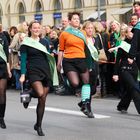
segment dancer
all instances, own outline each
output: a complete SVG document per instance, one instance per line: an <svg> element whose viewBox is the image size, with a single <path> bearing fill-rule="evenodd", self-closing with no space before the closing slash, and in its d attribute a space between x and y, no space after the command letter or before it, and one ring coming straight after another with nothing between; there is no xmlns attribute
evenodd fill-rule
<svg viewBox="0 0 140 140"><path fill-rule="evenodd" d="M68 17L70 26L67 27L61 34L59 40L60 47L59 50L57 68L59 72L61 69L61 64L62 62L63 69L68 79L71 86L75 89L75 93L79 93L79 88L81 88L82 106L83 109L82 110L89 118L93 118L94 117L92 112L91 110L90 99L91 89L90 91L89 76L89 72L91 61L91 59L90 54L88 49L85 45L86 43L86 39L83 33L79 30L80 22L80 13L76 12L72 12L68 14ZM82 89L81 87L80 83L81 85L82 83Z"/></svg>
<svg viewBox="0 0 140 140"><path fill-rule="evenodd" d="M36 122L34 126L34 130L36 130L39 136L43 136L45 135L43 131L42 130L42 121L44 113L46 98L49 91L49 88L52 84L52 82L57 85L58 83L57 74L54 68L56 68L55 65L55 61L53 57L47 52L47 47L46 40L43 39L39 37L40 33L41 27L40 23L38 21L34 21L30 23L29 28L29 37L25 37L22 43L20 52L21 54L21 74L20 81L22 84L25 80L25 76L27 75L27 77L29 80L29 82L34 92L32 92L30 93L31 97L35 97L38 98L38 102L36 110L37 118ZM29 104L30 103L24 103L24 107L27 108ZM56 79L57 80L53 80L53 78L55 78L54 76L56 76ZM56 75L53 73L55 72Z"/></svg>

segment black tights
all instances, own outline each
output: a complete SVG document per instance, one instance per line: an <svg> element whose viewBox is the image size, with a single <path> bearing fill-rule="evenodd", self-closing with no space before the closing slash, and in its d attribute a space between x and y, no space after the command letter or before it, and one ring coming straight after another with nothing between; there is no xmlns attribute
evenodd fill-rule
<svg viewBox="0 0 140 140"><path fill-rule="evenodd" d="M6 94L7 80L5 79L0 79L0 118L3 118L5 114L6 102Z"/></svg>
<svg viewBox="0 0 140 140"><path fill-rule="evenodd" d="M85 73L81 73L79 78L79 73L78 73L74 71L70 71L67 73L67 77L70 83L75 90L79 90L76 88L79 88L80 80L81 79L83 84L89 84L89 72L88 69Z"/></svg>
<svg viewBox="0 0 140 140"><path fill-rule="evenodd" d="M37 117L37 121L36 122L37 126L41 126L42 125L42 121L44 113L45 107L46 98L49 90L49 87L44 87L40 81L35 81L37 82L32 83L32 87L35 92L34 95L35 93L38 98L38 102L36 110Z"/></svg>

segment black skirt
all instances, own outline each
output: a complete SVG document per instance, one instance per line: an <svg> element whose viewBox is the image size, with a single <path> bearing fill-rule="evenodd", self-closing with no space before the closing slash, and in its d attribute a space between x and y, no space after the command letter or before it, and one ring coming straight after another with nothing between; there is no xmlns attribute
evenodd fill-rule
<svg viewBox="0 0 140 140"><path fill-rule="evenodd" d="M68 73L70 71L74 71L80 73L85 73L87 71L88 67L86 61L86 59L84 58L76 58L72 59L64 58L62 63L63 67L64 73Z"/></svg>
<svg viewBox="0 0 140 140"><path fill-rule="evenodd" d="M5 63L1 63L0 66L0 79L7 79L8 77L7 68L7 64Z"/></svg>
<svg viewBox="0 0 140 140"><path fill-rule="evenodd" d="M43 86L47 87L50 86L48 87L52 86L52 83L50 71L49 67L41 68L43 67L30 67L27 71L27 77L28 79L30 84L34 83L32 82L41 81L43 85Z"/></svg>

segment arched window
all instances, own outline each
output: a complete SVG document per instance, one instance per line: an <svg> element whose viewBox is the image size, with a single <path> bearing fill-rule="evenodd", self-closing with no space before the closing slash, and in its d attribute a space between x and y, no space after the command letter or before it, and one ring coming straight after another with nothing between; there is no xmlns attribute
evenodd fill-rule
<svg viewBox="0 0 140 140"><path fill-rule="evenodd" d="M19 3L19 10L18 8L19 14L19 23L21 23L25 21L25 15L24 17L25 9L23 5L23 3Z"/></svg>
<svg viewBox="0 0 140 140"><path fill-rule="evenodd" d="M82 8L83 7L82 2L82 0L75 0L75 4L74 7L77 8Z"/></svg>
<svg viewBox="0 0 140 140"><path fill-rule="evenodd" d="M0 4L0 25L2 22L2 8Z"/></svg>
<svg viewBox="0 0 140 140"><path fill-rule="evenodd" d="M61 23L62 13L60 11L62 8L62 4L61 6L60 0L55 0L54 3L54 9L55 11L53 15L54 21L54 25L56 26L60 24Z"/></svg>
<svg viewBox="0 0 140 140"><path fill-rule="evenodd" d="M8 20L8 24L9 28L11 24L10 15L10 3L8 6L7 12L8 18L7 16Z"/></svg>
<svg viewBox="0 0 140 140"><path fill-rule="evenodd" d="M59 0L55 0L54 5L54 10L61 10L62 8L61 9L61 4Z"/></svg>
<svg viewBox="0 0 140 140"><path fill-rule="evenodd" d="M100 4L101 6L105 6L106 4L106 0L100 0Z"/></svg>
<svg viewBox="0 0 140 140"><path fill-rule="evenodd" d="M41 2L38 0L37 0L35 4L35 9L36 13L41 12L43 10L42 7Z"/></svg>

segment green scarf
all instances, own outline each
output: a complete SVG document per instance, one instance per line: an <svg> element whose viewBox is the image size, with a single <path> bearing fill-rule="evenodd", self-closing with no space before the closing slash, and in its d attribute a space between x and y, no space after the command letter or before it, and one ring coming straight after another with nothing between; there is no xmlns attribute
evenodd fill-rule
<svg viewBox="0 0 140 140"><path fill-rule="evenodd" d="M91 41L88 41L88 48L91 54L92 58L96 61L98 61L99 57L98 52L96 48L92 43Z"/></svg>
<svg viewBox="0 0 140 140"><path fill-rule="evenodd" d="M47 56L49 63L51 75L53 83L53 85L59 85L58 78L57 70L56 69L56 65L54 57L50 55L51 54L47 51L46 47L39 42L29 37L25 37L21 45L26 45L30 47L32 47L45 53Z"/></svg>
<svg viewBox="0 0 140 140"><path fill-rule="evenodd" d="M122 48L125 52L129 53L129 51L131 47L132 46L128 43L124 41L120 41L122 42L120 43L119 48Z"/></svg>
<svg viewBox="0 0 140 140"><path fill-rule="evenodd" d="M137 79L140 83L140 71L138 69L138 74Z"/></svg>
<svg viewBox="0 0 140 140"><path fill-rule="evenodd" d="M82 32L78 29L76 29L70 26L69 26L64 30L67 32L77 37L78 37L84 41L86 47L85 48L86 61L89 69L93 68L92 67L92 60L90 52L88 48L87 41L86 43L86 38Z"/></svg>
<svg viewBox="0 0 140 140"><path fill-rule="evenodd" d="M7 62L7 58L5 53L3 49L3 47L0 43L0 57L6 62Z"/></svg>
<svg viewBox="0 0 140 140"><path fill-rule="evenodd" d="M140 22L139 22L135 25L134 29L139 29L140 31Z"/></svg>
<svg viewBox="0 0 140 140"><path fill-rule="evenodd" d="M120 37L120 33L114 33L114 36L116 40L115 47L119 46L121 42L122 41L117 39ZM114 51L115 59L117 55L117 51Z"/></svg>

